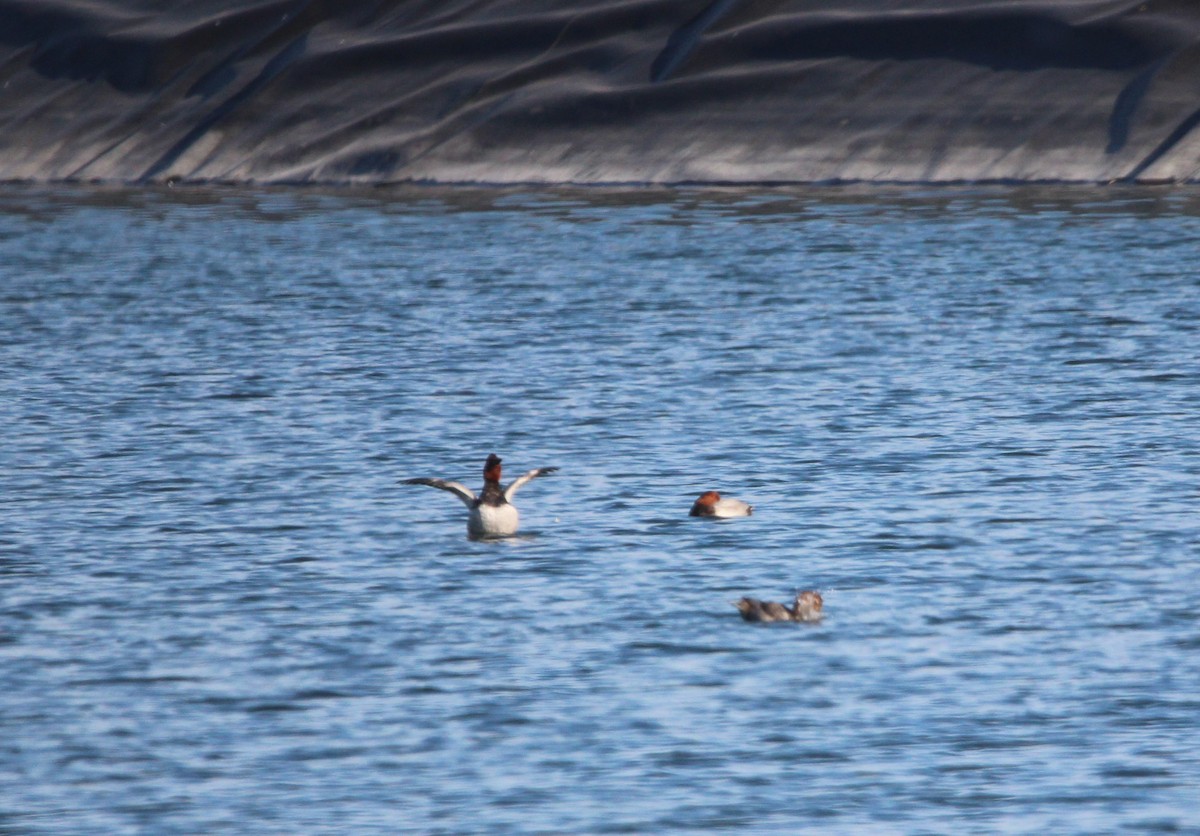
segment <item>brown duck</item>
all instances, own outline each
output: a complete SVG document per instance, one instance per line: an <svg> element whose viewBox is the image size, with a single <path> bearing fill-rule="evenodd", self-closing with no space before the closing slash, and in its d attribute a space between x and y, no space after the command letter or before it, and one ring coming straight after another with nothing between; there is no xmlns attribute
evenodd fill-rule
<svg viewBox="0 0 1200 836"><path fill-rule="evenodd" d="M822 616L823 598L819 592L811 590L797 592L793 606L789 607L779 603L762 601L753 598L745 597L734 603L744 620L751 622L772 622L781 621L812 622L819 621Z"/></svg>

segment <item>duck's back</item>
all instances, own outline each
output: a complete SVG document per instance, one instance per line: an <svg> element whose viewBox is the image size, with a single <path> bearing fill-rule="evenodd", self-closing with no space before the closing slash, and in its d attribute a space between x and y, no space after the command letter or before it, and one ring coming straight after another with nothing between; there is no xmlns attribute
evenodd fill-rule
<svg viewBox="0 0 1200 836"><path fill-rule="evenodd" d="M730 498L723 498L714 505L712 516L720 518L727 518L753 515L753 506L741 500Z"/></svg>
<svg viewBox="0 0 1200 836"><path fill-rule="evenodd" d="M744 597L735 604L744 620L754 622L768 622L784 620L790 620L791 614L786 608L776 602L766 602L751 598Z"/></svg>

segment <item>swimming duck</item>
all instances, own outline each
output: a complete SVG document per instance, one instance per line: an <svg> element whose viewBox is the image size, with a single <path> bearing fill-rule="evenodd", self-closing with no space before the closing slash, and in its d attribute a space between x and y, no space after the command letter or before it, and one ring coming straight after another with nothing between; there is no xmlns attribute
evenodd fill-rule
<svg viewBox="0 0 1200 836"><path fill-rule="evenodd" d="M812 622L819 621L822 616L823 598L819 592L812 590L805 590L797 593L792 607L773 602L764 602L753 598L745 597L734 603L744 620L751 622L770 622L783 621Z"/></svg>
<svg viewBox="0 0 1200 836"><path fill-rule="evenodd" d="M557 471L557 467L538 468L526 472L503 489L500 485L502 459L493 453L488 456L483 468L484 484L479 496L459 482L433 478L414 478L402 480L402 484L425 485L454 493L469 509L468 524L468 534L471 539L503 537L515 534L519 526L519 513L511 501L517 490L534 478L551 474Z"/></svg>
<svg viewBox="0 0 1200 836"><path fill-rule="evenodd" d="M707 491L699 496L694 503L689 513L690 516L723 518L749 516L753 513L753 507L745 502L735 499L723 499L717 491Z"/></svg>

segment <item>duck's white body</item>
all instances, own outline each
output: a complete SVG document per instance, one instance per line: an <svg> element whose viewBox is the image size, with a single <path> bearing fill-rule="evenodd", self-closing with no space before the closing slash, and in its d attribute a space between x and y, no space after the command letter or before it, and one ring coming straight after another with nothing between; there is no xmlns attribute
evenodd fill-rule
<svg viewBox="0 0 1200 836"><path fill-rule="evenodd" d="M519 530L519 513L515 506L506 502L501 505L474 504L469 510L468 525L468 535L473 538L485 538L511 536Z"/></svg>
<svg viewBox="0 0 1200 836"><path fill-rule="evenodd" d="M750 516L754 508L749 504L741 500L730 498L724 498L715 504L713 516L723 518Z"/></svg>
<svg viewBox="0 0 1200 836"><path fill-rule="evenodd" d="M519 514L511 500L519 488L534 478L551 474L559 469L555 467L541 468L528 471L502 489L499 483L501 476L501 459L492 453L484 465L484 486L479 496L459 482L430 478L403 479L404 484L417 484L430 486L454 493L469 509L467 526L469 538L476 539L504 537L517 533L519 526Z"/></svg>

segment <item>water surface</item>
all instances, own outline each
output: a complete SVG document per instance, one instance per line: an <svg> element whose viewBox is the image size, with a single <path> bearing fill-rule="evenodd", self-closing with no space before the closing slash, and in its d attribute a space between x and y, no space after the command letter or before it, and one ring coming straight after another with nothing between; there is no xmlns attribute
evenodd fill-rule
<svg viewBox="0 0 1200 836"><path fill-rule="evenodd" d="M1195 828L1200 766L1200 438L1200 202L1192 192L1146 190L722 191L128 191L7 187L0 198L0 579L0 828L20 832L588 832L690 830L1078 831ZM477 486L484 456L496 451L510 478L535 465L562 470L521 490L522 536L503 542L468 541L463 507L448 493L398 484L406 476L443 476ZM823 591L828 617L819 625L745 625L730 603L743 594L782 600L808 586ZM755 503L754 517L718 523L687 518L692 499L709 488Z"/></svg>

